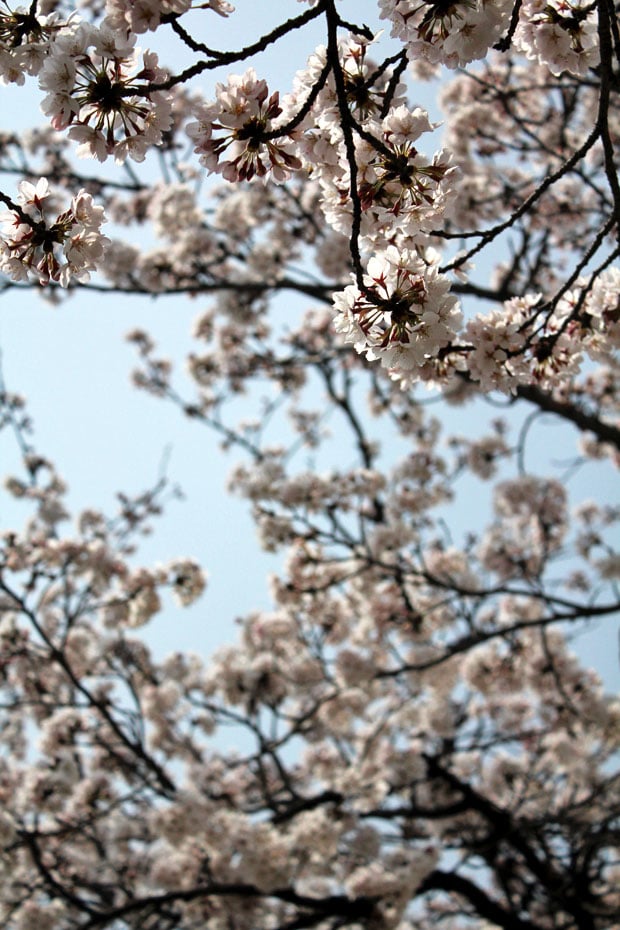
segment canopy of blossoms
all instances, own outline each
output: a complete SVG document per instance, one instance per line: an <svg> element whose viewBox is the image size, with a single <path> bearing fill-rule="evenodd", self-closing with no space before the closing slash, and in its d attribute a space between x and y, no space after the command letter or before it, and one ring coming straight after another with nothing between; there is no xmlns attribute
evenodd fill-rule
<svg viewBox="0 0 620 930"><path fill-rule="evenodd" d="M10 301L31 290L56 303L95 293L207 300L194 325L188 388L148 332L127 326L138 358L134 384L208 429L239 454L229 488L248 502L263 549L282 555L282 569L270 579L272 607L241 618L238 640L209 658L181 653L157 661L148 647L148 623L161 612L194 605L208 586L205 570L187 555L151 568L137 564L137 546L168 499L166 480L133 499L119 494L118 513L69 513L64 480L36 444L24 399L0 384L0 433L20 461L3 489L25 521L0 535L0 927L4 930L432 930L611 930L620 926L620 703L579 659L579 630L609 631L619 608L618 508L598 498L597 476L617 466L620 444L617 408L620 330L620 30L615 0L381 0L358 5L334 0L271 3L265 30L242 49L235 38L242 11L224 0L35 0L26 6L0 4L0 81L38 91L44 126L0 133L0 295ZM568 466L552 472L529 455L531 428L545 418L564 425L576 450ZM262 59L313 29L323 40L308 47L289 86L277 87L261 69ZM467 407L478 432L442 427L439 402L456 418ZM481 499L476 525L458 531L458 501ZM209 44L215 20L229 37L226 49ZM441 119L420 104L432 89ZM590 490L575 501L575 472Z"/></svg>

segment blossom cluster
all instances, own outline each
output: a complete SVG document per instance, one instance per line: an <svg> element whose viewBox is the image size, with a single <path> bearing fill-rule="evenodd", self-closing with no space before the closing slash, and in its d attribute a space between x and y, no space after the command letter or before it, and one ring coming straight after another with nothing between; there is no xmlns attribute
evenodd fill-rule
<svg viewBox="0 0 620 930"><path fill-rule="evenodd" d="M69 136L79 143L77 155L92 156L103 162L110 154L120 164L128 157L141 162L150 147L161 143L163 134L171 125L171 104L169 95L161 91L150 91L147 85L163 81L167 74L158 66L157 54L134 49L135 35L124 38L106 26L96 27L83 22L57 36L51 46L39 75L40 88L47 92L42 104L43 112L50 116L53 127L58 130L69 128Z"/></svg>
<svg viewBox="0 0 620 930"><path fill-rule="evenodd" d="M565 71L575 75L583 75L600 63L596 7L584 0L524 0L522 17L515 35L517 46L530 60L543 62L552 73L558 75Z"/></svg>
<svg viewBox="0 0 620 930"><path fill-rule="evenodd" d="M69 208L57 214L56 200L46 180L42 178L34 185L27 181L20 182L17 205L0 216L2 231L0 238L0 269L15 281L27 280L30 274L42 284L56 282L66 287L72 279L88 281L90 271L98 267L109 241L99 230L105 219L103 208L95 205L91 195L82 189L71 200Z"/></svg>
<svg viewBox="0 0 620 930"><path fill-rule="evenodd" d="M413 61L423 60L432 65L441 63L451 68L457 68L485 56L491 46L495 44L508 24L512 3L508 0L469 0L465 2L444 2L420 3L415 0L380 0L379 5L382 18L390 20L392 24L392 34L406 43Z"/></svg>
<svg viewBox="0 0 620 930"><path fill-rule="evenodd" d="M192 0L106 0L106 18L112 27L120 32L131 32L139 34L149 31L155 31L160 25L163 17L178 17L192 9ZM211 10L221 16L226 17L234 11L234 6L226 0L203 0L200 5L200 9Z"/></svg>
<svg viewBox="0 0 620 930"><path fill-rule="evenodd" d="M56 13L34 15L33 11L22 7L12 9L5 3L6 10L0 11L0 84L23 84L27 75L36 75L40 71L54 33L63 24L60 16Z"/></svg>
<svg viewBox="0 0 620 930"><path fill-rule="evenodd" d="M282 123L282 110L277 92L270 96L266 82L258 79L254 69L250 69L241 76L230 76L226 85L218 84L216 102L202 105L196 110L197 122L188 124L187 131L201 162L207 169L221 174L228 181L250 180L254 177L270 178L277 182L288 180L292 171L302 167L293 145L294 134L284 131L281 138L277 133ZM276 133L272 139L269 133Z"/></svg>
<svg viewBox="0 0 620 930"><path fill-rule="evenodd" d="M468 322L464 334L472 347L467 354L469 374L487 391L497 389L507 392L515 391L518 386L534 383L551 392L570 384L579 370L585 354L595 360L608 360L614 353L620 340L620 331L617 308L620 270L614 267L602 272L593 282L583 278L549 310L540 294L510 299L501 309L478 315Z"/></svg>
<svg viewBox="0 0 620 930"><path fill-rule="evenodd" d="M405 43L418 69L421 61L432 67L441 64L454 69L483 58L507 33L513 8L512 0L466 0L462 2L443 2L421 3L416 0L379 0L380 15L392 23L392 34ZM542 61L555 75L567 71L581 76L599 63L595 7L586 0L525 0L520 6L518 24L513 36L515 47L533 61Z"/></svg>
<svg viewBox="0 0 620 930"><path fill-rule="evenodd" d="M423 256L391 246L386 249L383 258L370 258L363 280L363 290L355 283L334 295L334 303L337 313L335 324L337 331L342 332L346 341L354 344L356 350L371 360L377 360L397 376L411 372L437 357L441 350L449 345L460 327L462 317L455 297L450 294L449 280L437 271L438 257L429 251Z"/></svg>

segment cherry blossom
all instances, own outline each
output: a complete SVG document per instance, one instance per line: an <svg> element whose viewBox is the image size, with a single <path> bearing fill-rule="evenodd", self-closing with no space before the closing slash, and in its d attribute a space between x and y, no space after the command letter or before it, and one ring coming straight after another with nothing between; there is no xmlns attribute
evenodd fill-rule
<svg viewBox="0 0 620 930"><path fill-rule="evenodd" d="M400 253L393 247L387 247L384 260L372 258L369 262L362 293L356 285L350 285L340 294L334 295L334 302L339 315L336 319L336 329L343 333L346 341L354 343L357 351L363 353L371 360L379 359L382 365L397 373L407 372L437 356L440 350L448 345L460 326L461 318L456 299L449 294L449 281L437 273L437 257L431 254L421 257L409 252Z"/></svg>
<svg viewBox="0 0 620 930"><path fill-rule="evenodd" d="M13 8L5 2L6 11L0 12L0 81L4 84L12 83L23 84L26 75L38 74L44 61L51 40L62 22L57 14L41 15L24 7Z"/></svg>
<svg viewBox="0 0 620 930"><path fill-rule="evenodd" d="M445 2L421 3L416 0L380 0L381 17L392 21L392 34L406 42L414 60L421 57L432 64L443 63L452 69L483 57L499 38L507 24L510 12L510 2L493 2L486 0L467 0L461 3Z"/></svg>
<svg viewBox="0 0 620 930"><path fill-rule="evenodd" d="M0 269L15 280L22 280L33 274L43 284L53 281L67 287L71 279L88 280L89 272L97 267L109 241L99 231L104 219L103 208L94 204L90 194L82 190L72 198L70 206L52 221L55 212L53 195L45 178L41 178L36 185L26 181L20 182L18 201L14 208L2 214L3 232L0 242Z"/></svg>
<svg viewBox="0 0 620 930"><path fill-rule="evenodd" d="M202 105L197 112L198 121L186 127L201 162L209 171L217 171L228 181L251 180L254 176L263 177L267 174L276 181L281 182L289 178L292 171L302 166L285 132L282 140L277 137L272 140L265 134L277 130L282 112L277 92L270 97L266 82L258 79L255 70L249 69L243 76L230 76L227 85L218 84L216 103ZM218 130L223 130L225 135L219 135Z"/></svg>
<svg viewBox="0 0 620 930"><path fill-rule="evenodd" d="M524 14L515 35L516 44L530 59L543 61L555 75L566 71L582 75L599 64L599 53L595 7L583 1L552 0L548 2L539 0L526 0Z"/></svg>
<svg viewBox="0 0 620 930"><path fill-rule="evenodd" d="M148 92L148 82L162 81L166 75L158 66L157 54L145 51L139 63L139 50L133 48L134 42L103 26L99 29L84 23L56 36L39 76L40 86L47 93L41 106L55 129L65 129L70 126L69 137L79 142L77 154L83 157L92 156L103 162L111 153L119 164L129 157L142 162L148 148L161 142L162 134L170 127L171 107L169 96L161 91Z"/></svg>

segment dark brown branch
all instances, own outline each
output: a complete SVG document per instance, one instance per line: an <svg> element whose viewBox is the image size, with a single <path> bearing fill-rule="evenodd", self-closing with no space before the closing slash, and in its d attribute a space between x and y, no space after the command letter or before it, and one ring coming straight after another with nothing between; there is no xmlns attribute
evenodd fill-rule
<svg viewBox="0 0 620 930"><path fill-rule="evenodd" d="M614 76L612 67L613 53L610 21L615 15L612 4L606 0L601 0L598 4L598 29L601 61L600 70L600 85L599 108L597 124L599 128L604 156L605 172L613 198L614 205L613 216L617 223L620 219L620 183L616 166L614 147L610 133L608 119L611 85ZM620 227L617 234L620 241Z"/></svg>
<svg viewBox="0 0 620 930"><path fill-rule="evenodd" d="M219 52L208 48L200 43L195 43L191 47L196 51L200 51L214 60L200 62L186 69L178 75L174 76L162 82L146 85L144 89L145 94L160 90L166 90L178 84L186 82L193 77L207 70L212 70L221 66L242 61L266 50L269 45L273 44L292 31L300 28L315 19L323 13L324 0L319 0L317 6L309 9L302 14L292 18L281 24L255 42L238 51L228 52ZM128 91L129 95L136 93L135 89ZM183 29L184 37L189 35Z"/></svg>
<svg viewBox="0 0 620 930"><path fill-rule="evenodd" d="M497 50L501 52L506 52L510 48L519 20L519 16L522 3L522 0L515 0L511 16L508 32L494 47Z"/></svg>
<svg viewBox="0 0 620 930"><path fill-rule="evenodd" d="M344 74L340 63L338 43L338 28L339 20L335 7L334 0L326 0L326 12L328 24L328 58L331 62L333 71L346 156L350 174L349 194L352 206L352 226L350 240L350 253L353 264L357 286L363 292L367 291L364 284L359 242L362 209L357 186L357 163L353 132L353 120L347 104L347 95Z"/></svg>
<svg viewBox="0 0 620 930"><path fill-rule="evenodd" d="M522 385L517 388L517 397L535 405L543 411L555 414L561 418L572 423L581 431L590 432L601 442L610 444L620 451L620 428L604 421L594 414L590 414L574 403L568 403L556 400L552 395L532 385Z"/></svg>
<svg viewBox="0 0 620 930"><path fill-rule="evenodd" d="M190 889L183 889L133 900L103 913L93 915L88 921L81 925L80 930L93 930L98 927L103 927L136 912L157 909L169 904L192 901L200 898L219 897L241 897L275 899L306 910L315 915L317 920L331 916L344 917L351 921L371 918L375 909L375 898L363 897L351 899L343 895L334 895L321 898L315 898L298 894L289 888L281 889L265 892L253 885L244 883L220 883L214 882L206 885L200 885Z"/></svg>
<svg viewBox="0 0 620 930"><path fill-rule="evenodd" d="M418 892L438 891L453 892L466 899L472 906L476 914L489 920L494 924L507 930L542 930L541 926L521 918L516 914L509 911L497 902L470 880L455 873L435 869L423 882Z"/></svg>
<svg viewBox="0 0 620 930"><path fill-rule="evenodd" d="M471 249L448 264L439 269L442 273L459 268L484 248L501 233L513 226L520 217L527 213L530 209L551 186L566 174L583 158L599 138L600 130L597 124L583 144L557 170L546 176L533 193L505 220L483 232L475 231L461 233L461 237L480 236L480 241Z"/></svg>

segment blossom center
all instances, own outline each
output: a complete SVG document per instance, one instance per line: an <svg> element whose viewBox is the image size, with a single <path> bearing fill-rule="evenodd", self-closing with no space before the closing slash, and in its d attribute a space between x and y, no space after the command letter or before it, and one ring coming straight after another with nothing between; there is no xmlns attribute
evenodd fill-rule
<svg viewBox="0 0 620 930"><path fill-rule="evenodd" d="M383 311L390 314L392 324L400 327L408 325L415 325L418 321L418 316L412 309L410 300L406 297L395 293L383 306Z"/></svg>
<svg viewBox="0 0 620 930"><path fill-rule="evenodd" d="M265 126L264 121L256 117L253 117L235 132L235 136L237 140L247 141L247 148L251 151L257 151L262 144Z"/></svg>
<svg viewBox="0 0 620 930"><path fill-rule="evenodd" d="M92 104L104 113L109 113L113 111L119 111L122 107L123 103L122 84L117 82L113 82L105 72L101 72L96 76L95 80L90 83L86 94L87 102Z"/></svg>
<svg viewBox="0 0 620 930"><path fill-rule="evenodd" d="M16 12L6 16L0 16L0 37L6 44L10 48L18 48L26 38L31 37L37 40L42 35L43 31L36 17L30 13L24 13Z"/></svg>

